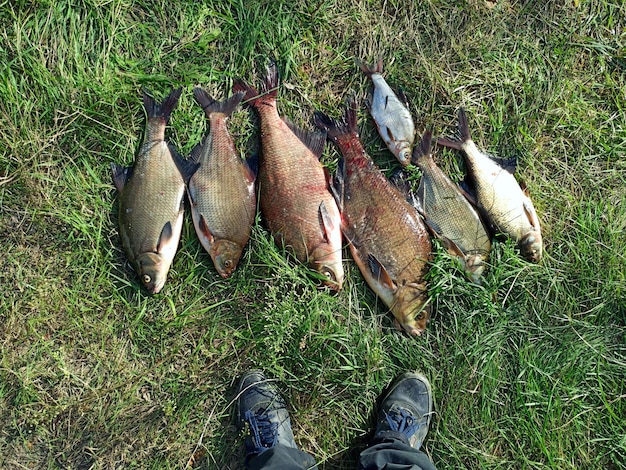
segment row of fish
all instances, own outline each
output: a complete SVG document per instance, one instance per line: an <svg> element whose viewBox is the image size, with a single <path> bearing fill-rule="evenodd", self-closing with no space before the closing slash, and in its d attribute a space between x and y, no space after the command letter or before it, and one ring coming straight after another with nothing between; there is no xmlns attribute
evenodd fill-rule
<svg viewBox="0 0 626 470"><path fill-rule="evenodd" d="M471 138L464 109L459 109L459 139L441 138L437 140L438 144L461 151L464 156L470 181L466 190L453 183L435 163L431 151L432 131L426 131L420 144L413 148L415 137L415 127L405 99L400 99L382 77L382 61L373 68L361 63L361 68L372 81L373 87L368 107L380 134L390 150L404 167L412 163L420 169L422 174L417 194L412 192L405 171L396 172L392 178L393 182L424 218L433 235L441 240L450 253L460 258L469 277L475 282L480 282L491 246L490 233L510 236L517 244L521 253L528 261L538 262L542 256L543 246L539 219L525 187L520 186L511 170L511 162L500 161L479 150Z"/></svg>
<svg viewBox="0 0 626 470"><path fill-rule="evenodd" d="M463 150L476 183L476 209L464 193L434 163L431 152L431 133L426 131L420 145L414 148L415 129L408 108L382 79L382 63L372 67L360 64L375 86L367 105L384 140L403 166L412 162L423 171L418 193L414 195L403 173L396 174L391 185L364 150L357 133L357 103L350 99L342 119L334 119L316 111L314 121L320 132L303 131L278 114L276 103L279 76L275 64L270 64L260 91L240 80L233 85L233 95L222 103L213 99L201 88L194 89L194 97L209 118L209 132L184 160L165 139L165 127L182 90L175 90L159 104L144 92L147 122L144 140L132 169L112 164L115 184L120 193L120 236L126 252L147 291L155 294L162 289L180 239L186 190L197 235L223 278L231 275L248 240L258 201L263 219L278 244L320 274L323 284L338 291L343 284L342 239L346 239L354 260L371 288L393 312L397 326L412 335L423 333L430 314L425 277L433 254L429 230L463 261L471 279L479 283L490 248L490 239L478 213L501 215L492 223L498 230L515 236L527 257L537 262L541 254L541 238L537 217L526 195L521 207L531 229L510 223L514 197L500 197L499 192L511 185L495 162L479 152L469 137L465 115L460 111L461 140L440 139L438 143ZM257 112L260 122L261 161L241 159L225 122L242 100ZM332 178L319 160L328 136L342 153L337 174ZM491 180L479 175L491 171ZM498 167L488 166L481 158Z"/></svg>
<svg viewBox="0 0 626 470"><path fill-rule="evenodd" d="M219 274L225 278L231 275L249 238L256 211L255 162L242 160L226 127L226 119L243 99L243 93L236 94L223 102L215 101L202 88L195 88L194 98L204 110L210 122L209 132L192 151L189 159L183 159L172 145L165 142L165 130L169 117L181 94L181 90L175 90L158 105L150 95L144 93L144 106L147 116L145 135L133 167L127 168L112 164L114 184L120 193L119 226L122 244L144 287L151 293L158 293L164 284L180 240L184 210L184 196L187 191L196 232L203 246L210 255Z"/></svg>

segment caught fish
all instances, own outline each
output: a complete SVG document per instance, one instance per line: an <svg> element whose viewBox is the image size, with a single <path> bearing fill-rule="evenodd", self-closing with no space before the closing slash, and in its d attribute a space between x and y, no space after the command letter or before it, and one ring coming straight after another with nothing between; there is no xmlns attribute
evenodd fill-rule
<svg viewBox="0 0 626 470"><path fill-rule="evenodd" d="M373 67L359 61L360 68L371 80L373 84L373 91L367 103L370 112L377 126L379 133L390 150L403 166L409 165L411 157L411 151L415 138L415 126L404 96L401 101L386 82L382 75L382 59Z"/></svg>
<svg viewBox="0 0 626 470"><path fill-rule="evenodd" d="M269 229L279 244L290 249L298 260L305 262L325 277L325 285L337 290L341 288L344 277L342 261L342 240L339 211L329 188L325 170L319 160L326 140L325 133L304 131L280 118L276 105L278 74L275 63L268 65L262 94L242 81L235 82L233 90L246 92L245 99L256 111L260 117L261 145L261 156L258 175L260 210Z"/></svg>
<svg viewBox="0 0 626 470"><path fill-rule="evenodd" d="M395 318L396 326L415 336L425 331L430 312L427 302L427 284L425 279L432 250L429 234L418 213L387 180L364 150L357 132L357 110L355 101L351 100L348 104L342 121L333 119L319 112L315 112L315 122L317 126L327 131L330 138L339 148L343 156L334 184L335 195L339 204L342 220L342 230L349 243L352 255L368 284L390 309Z"/></svg>
<svg viewBox="0 0 626 470"><path fill-rule="evenodd" d="M446 138L437 139L439 144L463 151L470 176L474 183L477 206L487 217L497 232L510 236L517 243L523 257L532 262L538 262L542 255L542 238L539 219L526 190L521 188L512 173L508 171L487 155L479 150L471 139L466 116L462 107L459 111L459 128L461 140Z"/></svg>
<svg viewBox="0 0 626 470"><path fill-rule="evenodd" d="M227 278L232 274L238 263L243 250L248 241L256 212L255 172L248 163L241 158L227 127L227 119L243 99L244 93L238 93L221 102L213 99L201 88L194 88L194 98L204 111L210 122L209 131L202 141L192 149L190 160L200 165L190 179L187 187L195 229L202 245L212 258L215 268L222 277Z"/></svg>
<svg viewBox="0 0 626 470"><path fill-rule="evenodd" d="M150 293L155 294L162 289L179 243L183 220L183 199L185 191L185 174L191 174L192 168L182 159L173 146L165 141L165 129L171 113L181 94L181 88L173 91L159 104L144 91L143 100L147 121L144 139L132 168L127 168L111 163L114 183L120 194L120 208L119 215L120 235L123 246L143 285Z"/></svg>
<svg viewBox="0 0 626 470"><path fill-rule="evenodd" d="M432 133L426 130L419 147L413 149L412 162L423 172L416 195L412 194L408 180L403 179L404 170L397 174L394 183L403 193L407 194L409 200L423 216L432 233L440 239L450 254L459 258L468 276L473 282L480 284L481 277L486 268L486 263L491 247L490 237L478 213L457 185L450 180L434 161L431 151Z"/></svg>

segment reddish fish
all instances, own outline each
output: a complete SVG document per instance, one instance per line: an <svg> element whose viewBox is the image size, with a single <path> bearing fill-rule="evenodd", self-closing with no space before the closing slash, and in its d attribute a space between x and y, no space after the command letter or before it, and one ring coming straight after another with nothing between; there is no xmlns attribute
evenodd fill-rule
<svg viewBox="0 0 626 470"><path fill-rule="evenodd" d="M235 82L233 92L244 91L246 102L255 109L260 117L261 143L261 156L258 175L260 209L267 226L279 244L290 249L299 261L306 262L325 277L324 283L333 289L340 290L344 276L342 261L342 240L338 207L328 187L328 180L325 170L319 160L326 140L326 133L302 131L279 117L276 105L278 78L276 65L272 63L268 66L262 94L242 81Z"/></svg>
<svg viewBox="0 0 626 470"><path fill-rule="evenodd" d="M352 255L368 284L390 309L395 317L396 326L416 337L425 331L430 309L427 304L427 286L425 278L432 249L428 231L417 212L387 180L364 150L357 132L357 109L353 99L346 109L343 121L334 120L319 112L315 112L315 122L317 126L327 131L330 138L339 148L343 156L335 182L335 196L338 200L342 218L342 231L349 242Z"/></svg>

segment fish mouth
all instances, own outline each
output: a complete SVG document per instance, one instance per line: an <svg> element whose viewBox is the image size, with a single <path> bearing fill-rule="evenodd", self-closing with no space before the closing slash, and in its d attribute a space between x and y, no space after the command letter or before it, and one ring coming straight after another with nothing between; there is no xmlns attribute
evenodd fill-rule
<svg viewBox="0 0 626 470"><path fill-rule="evenodd" d="M542 256L543 247L541 234L536 231L532 231L524 236L518 243L519 248L522 255L527 261L535 263L539 262Z"/></svg>

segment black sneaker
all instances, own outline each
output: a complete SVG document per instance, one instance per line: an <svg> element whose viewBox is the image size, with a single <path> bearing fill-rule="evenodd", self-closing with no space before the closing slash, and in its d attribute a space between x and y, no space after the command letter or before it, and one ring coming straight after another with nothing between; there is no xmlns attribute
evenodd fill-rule
<svg viewBox="0 0 626 470"><path fill-rule="evenodd" d="M388 392L381 402L374 441L380 442L388 438L406 439L413 448L419 449L427 434L433 410L432 390L429 382L426 377L418 373L406 372L393 383Z"/></svg>
<svg viewBox="0 0 626 470"><path fill-rule="evenodd" d="M240 431L247 426L249 434L246 438L247 460L279 444L284 446L297 448L294 438L288 413L284 399L280 396L276 386L269 382L261 371L255 370L246 373L240 380L238 391L237 406L237 427Z"/></svg>

